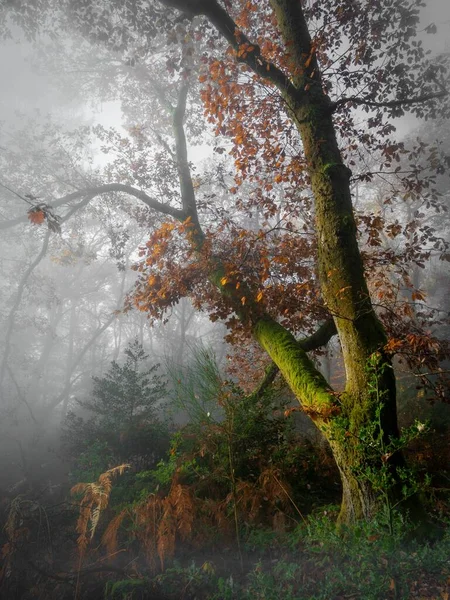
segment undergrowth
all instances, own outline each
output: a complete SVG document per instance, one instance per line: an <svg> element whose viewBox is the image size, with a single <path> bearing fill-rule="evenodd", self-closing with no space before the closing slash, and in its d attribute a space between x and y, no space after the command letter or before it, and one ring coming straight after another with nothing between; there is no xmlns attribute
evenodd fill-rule
<svg viewBox="0 0 450 600"><path fill-rule="evenodd" d="M212 358L206 353L199 355L194 369L173 373L173 408L189 416L187 425L172 429L169 450L164 456L158 443L142 456L138 445L125 443L122 456L110 444L98 420L95 436L81 436L83 451L76 457L73 475L80 476L68 501L47 506L18 496L8 504L1 544L0 591L6 590L6 598L62 600L262 600L407 600L448 600L450 596L450 528L447 486L435 485L440 481L423 476L419 483L426 493L430 511L441 524L442 538L432 544L412 538L410 526L389 503L382 503L377 519L351 527L335 528L338 501L337 470L325 445L308 443L296 430L284 397L276 390L247 394L230 382L222 379ZM381 444L378 428L360 433L376 456L392 450ZM431 465L425 454L429 438L414 435L414 443L422 449L424 468ZM147 435L158 422L148 418L139 424ZM382 471L381 489L390 486L389 474ZM119 419L114 429L117 440L122 436ZM439 468L440 477L446 477L448 472ZM366 478L372 474L366 470L359 475Z"/></svg>
<svg viewBox="0 0 450 600"><path fill-rule="evenodd" d="M312 516L290 533L282 534L258 528L248 531L245 541L245 563L243 571L223 562L223 556L184 566L178 563L155 578L170 599L235 600L322 600L353 598L364 600L408 600L415 597L447 599L450 586L450 533L448 528L441 540L432 545L407 540L408 526L397 517L394 532L390 534L383 520L347 528L341 535L336 534L332 508L326 515Z"/></svg>

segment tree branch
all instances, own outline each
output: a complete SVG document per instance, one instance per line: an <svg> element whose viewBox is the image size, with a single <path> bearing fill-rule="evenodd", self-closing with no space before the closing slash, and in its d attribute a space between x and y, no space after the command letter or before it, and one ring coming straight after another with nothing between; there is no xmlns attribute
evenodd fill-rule
<svg viewBox="0 0 450 600"><path fill-rule="evenodd" d="M184 219L190 218L194 233L196 246L199 250L204 240L204 235L198 218L196 200L195 194L188 157L186 136L184 129L184 123L189 84L186 79L181 86L179 93L177 104L173 111L173 120L172 124L175 141L176 155L176 161L182 200Z"/></svg>
<svg viewBox="0 0 450 600"><path fill-rule="evenodd" d="M309 336L298 341L300 345L305 352L309 352L317 349L327 344L337 333L336 325L333 319L330 319L322 324L317 331Z"/></svg>
<svg viewBox="0 0 450 600"><path fill-rule="evenodd" d="M253 326L253 333L255 338L276 364L286 381L306 412L313 418L325 425L336 409L335 396L328 382L316 367L300 344L289 331L269 316L264 316Z"/></svg>
<svg viewBox="0 0 450 600"><path fill-rule="evenodd" d="M10 378L13 383L20 401L24 403L27 408L32 419L35 424L39 426L39 424L26 398L22 393L13 372L7 363L6 369Z"/></svg>
<svg viewBox="0 0 450 600"><path fill-rule="evenodd" d="M50 412L59 405L70 392L76 379L70 379L76 368L80 363L87 352L102 333L107 329L117 316L114 311L108 318L94 333L89 341L88 341L75 358L73 362L70 366L70 370L69 379L62 392L47 405L45 407L46 410Z"/></svg>
<svg viewBox="0 0 450 600"><path fill-rule="evenodd" d="M266 367L264 376L262 380L258 386L251 395L256 398L260 398L266 391L271 385L274 381L276 377L279 372L279 368L273 361Z"/></svg>
<svg viewBox="0 0 450 600"><path fill-rule="evenodd" d="M20 305L28 279L34 270L44 257L48 248L50 236L50 230L48 230L45 235L41 250L32 263L27 268L20 280L15 300L8 315L6 335L3 343L4 347L4 351L0 369L0 391L1 391L8 364L9 355L11 346L11 341L13 329L14 328L15 316Z"/></svg>
<svg viewBox="0 0 450 600"><path fill-rule="evenodd" d="M297 95L298 91L282 70L262 56L259 46L251 41L238 27L234 21L222 6L215 0L159 0L161 4L181 11L189 17L196 16L206 16L210 22L228 42L238 54L237 60L249 66L253 71L264 79L274 84L283 94L288 93L292 96Z"/></svg>
<svg viewBox="0 0 450 600"><path fill-rule="evenodd" d="M365 105L375 107L380 107L393 108L422 103L431 100L445 97L449 94L447 90L443 90L438 92L423 95L412 98L404 99L399 99L383 102L371 100L368 98L350 97L342 98L331 104L330 108L331 112L334 112L341 106L348 103L353 103L359 105Z"/></svg>
<svg viewBox="0 0 450 600"><path fill-rule="evenodd" d="M298 343L305 352L309 352L317 349L327 344L333 336L337 334L337 330L334 321L331 319L322 324L315 333L298 341ZM253 393L256 397L259 397L268 389L275 379L279 371L279 367L274 362L270 363L266 369L265 376L257 388Z"/></svg>
<svg viewBox="0 0 450 600"><path fill-rule="evenodd" d="M83 189L69 194L48 204L53 209L57 208L74 200L87 197L90 199L102 194L112 192L122 192L134 197L141 201L151 209L163 214L171 216L180 221L186 220L187 216L184 211L162 203L149 196L143 191L128 185L117 183L111 183ZM0 222L0 230L7 229L23 222L27 222L27 214L11 220Z"/></svg>

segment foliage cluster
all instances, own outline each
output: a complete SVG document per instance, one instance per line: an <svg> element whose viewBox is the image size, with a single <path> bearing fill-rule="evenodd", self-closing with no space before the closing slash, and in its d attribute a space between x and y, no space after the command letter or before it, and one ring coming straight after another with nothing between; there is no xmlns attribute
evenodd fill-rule
<svg viewBox="0 0 450 600"><path fill-rule="evenodd" d="M170 368L173 395L172 409L188 416L188 423L172 435L171 446L166 459L161 461L152 469L142 470L127 478L128 494L117 493L110 506L114 513L102 536L102 544L106 547L108 555L113 555L122 547L133 553L133 538L145 552L148 564L153 571L163 568L173 557L177 548L183 554L188 548L197 549L207 544L214 546L226 540L239 545L242 534L248 528L263 524L281 532L293 527L313 505L336 499L339 489L337 473L327 450L319 452L306 442L302 442L294 427L282 395L267 391L246 395L230 381L223 380L213 357L208 351L199 351L190 367L182 370ZM92 537L98 521L100 501L91 502L91 496L81 505L83 523L96 523L90 529ZM94 464L100 462L94 452L104 453L103 439L90 447ZM112 471L106 471L93 486L95 490L103 490L102 479ZM87 516L86 505L92 506L97 512ZM81 491L92 490L83 483ZM119 489L125 484L118 482Z"/></svg>
<svg viewBox="0 0 450 600"><path fill-rule="evenodd" d="M136 339L125 349L126 361L122 364L113 361L110 368L104 377L94 377L92 394L89 399L79 401L79 406L91 415L86 418L70 411L63 425L63 444L69 457L75 460L73 476L79 480L95 480L102 473L114 465L128 463L136 471L150 468L156 465L167 449L169 437L167 424L161 420L161 402L167 394L165 379L158 374L159 365L148 366L148 356Z"/></svg>

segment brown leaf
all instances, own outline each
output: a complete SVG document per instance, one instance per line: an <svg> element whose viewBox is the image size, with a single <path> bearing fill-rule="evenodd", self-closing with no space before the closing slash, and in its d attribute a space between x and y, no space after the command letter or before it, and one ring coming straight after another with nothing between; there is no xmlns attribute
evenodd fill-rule
<svg viewBox="0 0 450 600"><path fill-rule="evenodd" d="M45 214L43 210L39 209L32 209L28 211L28 219L29 219L31 223L35 224L40 225L44 222L45 218Z"/></svg>

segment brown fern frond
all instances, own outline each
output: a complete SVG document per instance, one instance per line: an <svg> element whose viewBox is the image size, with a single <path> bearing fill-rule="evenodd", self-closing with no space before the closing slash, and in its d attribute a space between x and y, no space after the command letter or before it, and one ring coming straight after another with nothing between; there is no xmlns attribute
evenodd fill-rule
<svg viewBox="0 0 450 600"><path fill-rule="evenodd" d="M70 493L73 495L80 493L85 493L86 489L90 487L91 483L77 483L71 488Z"/></svg>
<svg viewBox="0 0 450 600"><path fill-rule="evenodd" d="M170 498L177 524L177 529L180 533L181 539L185 540L189 538L192 532L192 528L195 514L195 503L194 498L189 488L180 484L178 484L173 491L171 490Z"/></svg>
<svg viewBox="0 0 450 600"><path fill-rule="evenodd" d="M89 523L91 512L91 504L90 504L80 506L79 516L77 521L76 528L77 533L79 533L79 537L77 539L77 543L80 553L83 555L88 546L90 537L89 538L88 531Z"/></svg>
<svg viewBox="0 0 450 600"><path fill-rule="evenodd" d="M212 520L212 524L216 526L219 531L224 535L229 536L233 529L233 525L229 517L229 514L227 508L229 504L225 501L218 502L214 500L207 500L209 501L204 501L204 505Z"/></svg>
<svg viewBox="0 0 450 600"><path fill-rule="evenodd" d="M165 559L173 557L175 549L176 525L176 518L174 514L172 503L166 498L164 501L165 509L158 527L157 534L157 550L161 565L161 569L164 570Z"/></svg>
<svg viewBox="0 0 450 600"><path fill-rule="evenodd" d="M90 517L89 538L92 540L100 518L101 508L101 506L102 505L98 504L92 509Z"/></svg>
<svg viewBox="0 0 450 600"><path fill-rule="evenodd" d="M289 484L283 480L279 470L273 467L269 467L263 471L258 479L258 482L264 494L272 504L278 502L287 510L292 509L292 490Z"/></svg>
<svg viewBox="0 0 450 600"><path fill-rule="evenodd" d="M104 473L99 476L98 483L101 488L103 493L109 498L111 492L112 486L112 480L116 477L123 474L126 469L131 468L130 464L122 464L117 466L110 469Z"/></svg>
<svg viewBox="0 0 450 600"><path fill-rule="evenodd" d="M111 480L115 477L123 474L127 469L131 468L131 464L124 463L123 464L113 467L104 473L100 475L98 480L100 484L105 485L106 480Z"/></svg>
<svg viewBox="0 0 450 600"><path fill-rule="evenodd" d="M250 521L256 521L260 517L261 511L262 506L265 499L263 492L259 489L255 489L251 502L248 509L248 517Z"/></svg>
<svg viewBox="0 0 450 600"><path fill-rule="evenodd" d="M254 522L258 517L263 500L263 494L261 490L252 483L245 481L238 481L236 487L236 496L240 511L244 513L246 518ZM230 502L233 498L232 493L227 498Z"/></svg>
<svg viewBox="0 0 450 600"><path fill-rule="evenodd" d="M11 570L11 566L14 555L20 543L28 539L30 531L27 527L22 526L24 518L22 504L23 500L23 496L18 496L10 502L8 514L4 527L7 540L1 547L0 554L1 562L3 563L0 567L0 582L2 582L4 577L8 577ZM26 500L24 503L27 504Z"/></svg>
<svg viewBox="0 0 450 600"><path fill-rule="evenodd" d="M130 512L128 508L126 508L121 511L111 520L106 529L102 537L101 544L105 546L107 551L109 555L113 554L117 551L118 545L117 537L119 529L121 525L125 518L130 516Z"/></svg>
<svg viewBox="0 0 450 600"><path fill-rule="evenodd" d="M135 508L133 514L135 525L136 537L143 546L148 563L152 572L156 572L158 559L158 527L162 517L165 508L163 499L153 494L149 496L146 502L139 505Z"/></svg>
<svg viewBox="0 0 450 600"><path fill-rule="evenodd" d="M21 496L18 496L12 500L10 504L8 515L4 528L7 534L9 540L14 540L18 522L20 521L21 515Z"/></svg>
<svg viewBox="0 0 450 600"><path fill-rule="evenodd" d="M112 479L116 476L122 474L129 465L122 464L107 471L100 475L97 482L85 483L79 483L72 487L71 494L83 493L84 494L79 504L79 516L77 522L76 530L79 534L77 543L81 558L85 553L90 541L94 536L100 518L101 512L107 508L112 488Z"/></svg>
<svg viewBox="0 0 450 600"><path fill-rule="evenodd" d="M76 526L76 531L81 534L85 534L87 530L90 517L91 508L90 504L86 505L82 504L84 505L80 505L79 515Z"/></svg>

